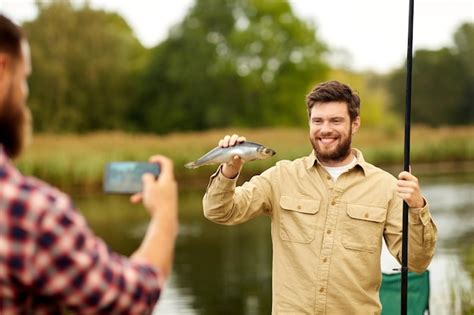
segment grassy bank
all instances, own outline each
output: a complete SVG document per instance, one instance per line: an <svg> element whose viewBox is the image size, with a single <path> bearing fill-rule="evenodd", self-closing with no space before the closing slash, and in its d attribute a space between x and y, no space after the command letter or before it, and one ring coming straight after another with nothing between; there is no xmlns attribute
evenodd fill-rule
<svg viewBox="0 0 474 315"><path fill-rule="evenodd" d="M189 171L183 167L185 163L196 159L214 147L220 138L226 134L238 133L246 136L248 140L262 143L276 150L278 155L268 160L248 163L244 169L249 173L259 172L272 165L279 159L292 159L308 154L311 149L309 142L307 129L275 128L277 129L227 129L202 132L172 134L164 136L128 134L117 132L109 132L80 135L52 135L44 134L35 136L32 144L18 162L19 167L24 173L37 176L61 186L78 185L82 187L97 187L101 182L105 164L110 161L127 160L146 160L151 155L158 153L166 155L174 159L177 177L181 180L191 181L208 176L215 167L211 166ZM413 165L429 163L458 162L474 161L474 126L441 128L435 129L419 126L412 129L411 161ZM381 166L402 165L403 157L403 130L395 130L363 129L354 137L354 146L362 150L367 161Z"/></svg>

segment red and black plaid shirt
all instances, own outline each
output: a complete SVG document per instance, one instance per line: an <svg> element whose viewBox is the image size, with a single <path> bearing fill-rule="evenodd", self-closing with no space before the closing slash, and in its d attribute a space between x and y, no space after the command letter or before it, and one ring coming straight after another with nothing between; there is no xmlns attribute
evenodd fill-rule
<svg viewBox="0 0 474 315"><path fill-rule="evenodd" d="M0 314L59 314L66 309L75 314L149 314L158 300L160 292L160 281L157 271L148 264L134 261L110 251L104 242L94 235L87 225L84 218L75 210L67 196L56 189L32 177L25 177L12 165L0 145Z"/></svg>

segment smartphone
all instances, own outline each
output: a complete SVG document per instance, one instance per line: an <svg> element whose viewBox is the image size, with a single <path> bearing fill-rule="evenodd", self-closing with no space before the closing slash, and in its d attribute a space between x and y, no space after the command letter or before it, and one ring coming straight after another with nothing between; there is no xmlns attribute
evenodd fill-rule
<svg viewBox="0 0 474 315"><path fill-rule="evenodd" d="M142 162L126 161L121 162L111 162L106 164L103 182L103 188L106 193L127 194L131 194L143 191L142 176L145 173L150 173L158 177L160 170L159 164L155 163Z"/></svg>

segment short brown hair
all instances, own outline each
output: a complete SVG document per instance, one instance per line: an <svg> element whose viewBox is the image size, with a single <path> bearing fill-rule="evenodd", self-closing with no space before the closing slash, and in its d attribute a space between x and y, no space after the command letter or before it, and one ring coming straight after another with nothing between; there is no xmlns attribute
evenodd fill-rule
<svg viewBox="0 0 474 315"><path fill-rule="evenodd" d="M22 29L5 16L0 14L0 52L6 53L15 58L19 58L22 56L21 45L22 40L27 39Z"/></svg>
<svg viewBox="0 0 474 315"><path fill-rule="evenodd" d="M336 81L329 81L318 84L313 89L306 97L306 101L308 113L309 117L311 114L311 110L316 103L337 102L345 102L347 105L348 111L351 121L360 115L360 99L358 95L347 85Z"/></svg>

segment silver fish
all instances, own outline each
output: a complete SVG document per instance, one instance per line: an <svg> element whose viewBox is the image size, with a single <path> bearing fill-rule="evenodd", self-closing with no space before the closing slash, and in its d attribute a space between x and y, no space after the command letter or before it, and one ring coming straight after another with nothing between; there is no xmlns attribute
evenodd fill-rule
<svg viewBox="0 0 474 315"><path fill-rule="evenodd" d="M242 142L230 147L224 148L219 146L210 151L201 157L197 160L186 164L185 167L189 169L194 169L204 165L219 164L228 162L232 160L235 155L239 156L245 161L249 161L266 159L276 154L274 150L266 147L260 144L246 141L247 142Z"/></svg>

